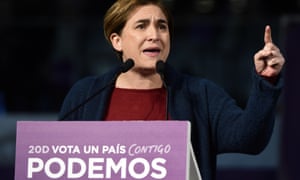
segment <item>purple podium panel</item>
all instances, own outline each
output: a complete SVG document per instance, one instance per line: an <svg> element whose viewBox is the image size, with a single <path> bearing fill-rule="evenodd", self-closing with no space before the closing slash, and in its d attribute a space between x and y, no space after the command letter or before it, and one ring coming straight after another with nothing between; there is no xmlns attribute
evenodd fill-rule
<svg viewBox="0 0 300 180"><path fill-rule="evenodd" d="M190 123L187 121L117 121L113 122L89 121L71 121L67 122L45 121L17 121L15 173L15 180L23 180L70 179L82 180L91 179L109 179L116 180L120 179L133 180L139 179L150 180L164 179L165 180L184 180L189 177L188 173L190 132Z"/></svg>

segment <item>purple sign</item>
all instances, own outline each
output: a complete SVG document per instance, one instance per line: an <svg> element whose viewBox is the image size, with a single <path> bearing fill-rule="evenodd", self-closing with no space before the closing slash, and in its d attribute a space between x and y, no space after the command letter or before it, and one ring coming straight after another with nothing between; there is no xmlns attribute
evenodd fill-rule
<svg viewBox="0 0 300 180"><path fill-rule="evenodd" d="M16 153L15 170L15 180L23 180L32 179L36 180L55 179L74 179L78 180L89 179L110 179L114 180L119 179L134 180L139 179L150 180L165 179L163 180L187 179L188 175L189 152L190 132L190 125L188 121L121 121L113 122L89 121L75 122L33 121L18 121L17 126Z"/></svg>

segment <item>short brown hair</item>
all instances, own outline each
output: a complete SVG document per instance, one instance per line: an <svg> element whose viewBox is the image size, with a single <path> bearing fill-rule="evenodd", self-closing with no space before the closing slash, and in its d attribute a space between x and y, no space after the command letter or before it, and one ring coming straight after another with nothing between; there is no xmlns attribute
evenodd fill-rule
<svg viewBox="0 0 300 180"><path fill-rule="evenodd" d="M169 11L166 7L162 2L161 0L118 0L109 8L104 17L104 35L107 41L111 44L110 37L111 33L116 33L120 35L128 19L128 17L133 10L140 6L151 4L158 6L163 12L167 19L169 28L170 37L172 40L173 28L173 20L171 15ZM117 52L119 57L120 59L121 57L121 52Z"/></svg>

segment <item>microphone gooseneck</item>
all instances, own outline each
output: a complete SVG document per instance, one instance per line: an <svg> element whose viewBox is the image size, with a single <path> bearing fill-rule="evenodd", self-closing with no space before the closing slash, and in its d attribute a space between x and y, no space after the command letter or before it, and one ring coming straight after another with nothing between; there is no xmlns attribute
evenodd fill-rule
<svg viewBox="0 0 300 180"><path fill-rule="evenodd" d="M156 72L160 75L164 88L165 86L166 92L166 120L169 120L169 95L168 88L165 78L165 64L162 60L158 60L160 61L157 61L156 66Z"/></svg>
<svg viewBox="0 0 300 180"><path fill-rule="evenodd" d="M82 102L65 114L60 118L59 117L59 121L62 121L69 117L71 114L75 112L86 104L96 96L100 94L103 90L110 86L114 84L116 80L121 73L125 73L131 69L134 65L134 61L131 59L127 59L125 62L120 65L119 69L112 80L107 84L98 90L97 91Z"/></svg>

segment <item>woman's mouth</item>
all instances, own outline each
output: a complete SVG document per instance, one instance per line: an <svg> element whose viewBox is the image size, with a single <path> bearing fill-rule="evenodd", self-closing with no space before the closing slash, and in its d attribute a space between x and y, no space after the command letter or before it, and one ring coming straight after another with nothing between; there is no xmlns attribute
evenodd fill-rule
<svg viewBox="0 0 300 180"><path fill-rule="evenodd" d="M159 55L161 51L159 48L148 48L144 50L143 49L143 53L148 56L153 57L155 57Z"/></svg>

